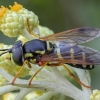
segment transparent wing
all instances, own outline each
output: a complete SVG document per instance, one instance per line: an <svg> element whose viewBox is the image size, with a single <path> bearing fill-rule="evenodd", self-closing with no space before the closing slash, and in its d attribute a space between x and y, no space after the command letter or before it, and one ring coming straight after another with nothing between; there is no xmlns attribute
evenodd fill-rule
<svg viewBox="0 0 100 100"><path fill-rule="evenodd" d="M94 39L95 39L95 38L100 36L100 29L98 28L84 27L80 27L82 28L78 28L66 31L51 35L46 37L40 38L40 39L51 41L51 40L59 42L70 43L78 44L85 43Z"/></svg>
<svg viewBox="0 0 100 100"><path fill-rule="evenodd" d="M96 65L100 64L100 52L98 52L98 51L88 47L75 45L71 46L68 44L60 44L59 47L55 47L54 52L50 54L46 55L43 56L41 60L43 62L59 63L65 63L69 64L67 63L71 64L69 63L76 64L91 65Z"/></svg>

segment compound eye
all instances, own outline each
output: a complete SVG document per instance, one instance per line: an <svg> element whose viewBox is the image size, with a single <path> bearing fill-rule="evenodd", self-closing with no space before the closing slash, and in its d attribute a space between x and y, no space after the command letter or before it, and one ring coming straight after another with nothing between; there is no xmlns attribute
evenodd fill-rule
<svg viewBox="0 0 100 100"><path fill-rule="evenodd" d="M15 48L12 55L14 61L17 65L22 66L24 61L23 55L23 51L21 47L17 48Z"/></svg>

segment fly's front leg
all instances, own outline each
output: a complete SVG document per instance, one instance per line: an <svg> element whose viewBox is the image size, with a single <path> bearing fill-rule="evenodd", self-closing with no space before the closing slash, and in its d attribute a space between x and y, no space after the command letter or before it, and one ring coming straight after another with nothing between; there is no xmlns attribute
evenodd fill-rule
<svg viewBox="0 0 100 100"><path fill-rule="evenodd" d="M34 77L47 65L47 62L45 62L41 67L40 69L35 72L35 73L31 78L29 82L28 86L30 86Z"/></svg>
<svg viewBox="0 0 100 100"><path fill-rule="evenodd" d="M19 71L14 78L12 82L12 86L13 85L16 79L21 73L26 63L30 69L31 67L30 63L26 60L25 60L22 66Z"/></svg>

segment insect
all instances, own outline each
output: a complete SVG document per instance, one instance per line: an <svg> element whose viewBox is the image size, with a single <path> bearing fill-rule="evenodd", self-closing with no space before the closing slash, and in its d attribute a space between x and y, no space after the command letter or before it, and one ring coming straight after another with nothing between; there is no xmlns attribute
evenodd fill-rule
<svg viewBox="0 0 100 100"><path fill-rule="evenodd" d="M85 87L90 88L90 86L87 86L83 83L74 75L71 72L66 66L65 64L68 64L73 66L74 67L83 69L88 70L90 70L94 68L94 65L96 65L100 64L100 52L91 48L84 46L77 45L79 44L88 42L100 36L100 30L99 28L95 28L83 27L82 28L78 28L55 34L38 39L35 39L27 42L23 45L22 46L22 41L18 41L14 44L12 48L8 49L1 49L0 51L4 51L0 56L6 53L12 53L12 56L13 60L17 65L22 66L19 72L14 78L12 82L13 85L15 81L17 77L18 77L22 70L25 64L27 64L30 69L31 67L30 63L38 64L39 66L43 66L32 76L28 85L31 85L31 83L33 79L38 73L39 72L45 67L45 65L53 66L57 66L62 65L69 73L71 75L81 84ZM52 41L54 42L49 42Z"/></svg>

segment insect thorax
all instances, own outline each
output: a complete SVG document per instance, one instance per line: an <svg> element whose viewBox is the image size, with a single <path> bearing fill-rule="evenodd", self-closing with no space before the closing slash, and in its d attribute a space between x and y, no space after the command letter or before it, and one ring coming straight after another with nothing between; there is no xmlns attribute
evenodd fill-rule
<svg viewBox="0 0 100 100"><path fill-rule="evenodd" d="M44 54L48 54L52 52L53 50L53 44L51 42L39 40L40 39L37 39L29 41L23 45L23 52L25 60L27 59L29 62L34 63L38 63L40 59Z"/></svg>

